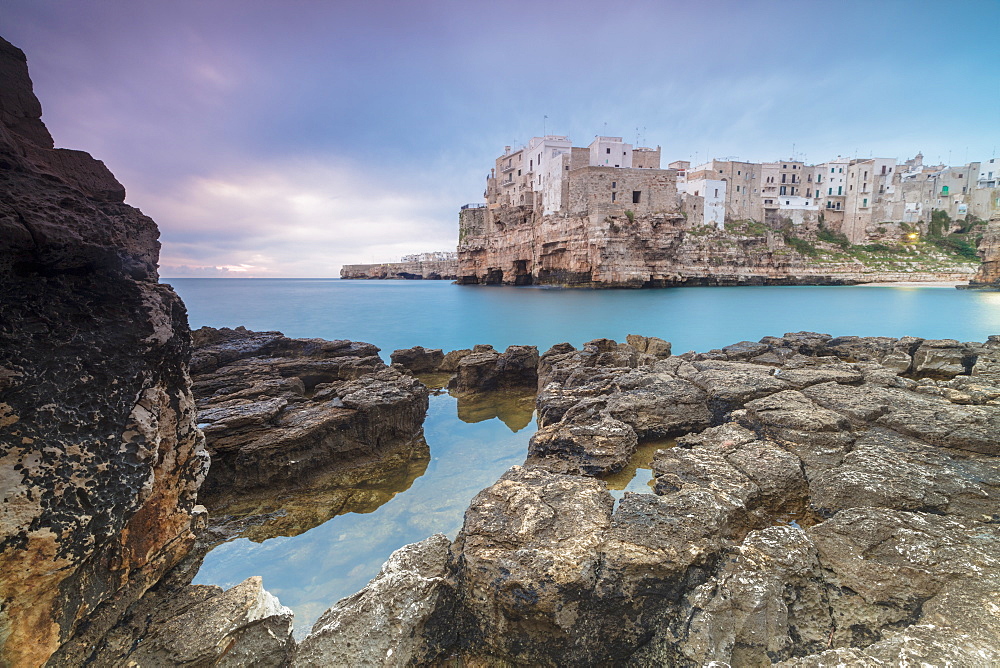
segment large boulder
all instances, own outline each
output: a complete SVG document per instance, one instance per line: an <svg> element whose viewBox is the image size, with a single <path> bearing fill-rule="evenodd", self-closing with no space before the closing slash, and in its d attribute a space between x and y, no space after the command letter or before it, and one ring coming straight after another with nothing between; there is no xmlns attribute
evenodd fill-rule
<svg viewBox="0 0 1000 668"><path fill-rule="evenodd" d="M0 530L0 665L40 666L58 652L52 663L82 665L101 636L190 549L195 498L208 461L198 429L187 369L191 346L184 306L170 287L157 282L158 232L155 222L124 202L125 190L104 164L81 151L54 149L28 76L26 58L20 50L0 38L0 294L0 478L4 485Z"/></svg>
<svg viewBox="0 0 1000 668"><path fill-rule="evenodd" d="M315 339L288 339L278 332L222 331L203 328L194 334L204 344L194 349L198 365L193 380L200 424L214 460L202 493L211 507L215 497L248 490L307 484L310 479L337 469L352 467L407 448L421 439L421 430L428 403L428 389L411 376L384 365L375 346L364 343Z"/></svg>

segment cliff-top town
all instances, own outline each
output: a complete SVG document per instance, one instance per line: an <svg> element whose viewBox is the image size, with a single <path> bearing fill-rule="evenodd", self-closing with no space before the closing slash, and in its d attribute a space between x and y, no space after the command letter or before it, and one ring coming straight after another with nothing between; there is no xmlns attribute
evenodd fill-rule
<svg viewBox="0 0 1000 668"><path fill-rule="evenodd" d="M794 159L761 163L714 159L693 167L689 161L678 160L661 169L661 148L635 147L619 137L597 136L587 148L574 147L567 136L533 137L523 149L506 148L487 178L485 197L487 210L519 206L538 210L542 215L586 213L612 216L630 210L634 215L681 212L691 226L710 225L722 229L724 222L746 220L775 224L788 220L797 225L821 222L856 243L887 235L886 224L929 222L933 211L945 211L953 221L969 216L985 220L1000 217L1000 163L994 158L961 166L925 165L921 154L900 164L895 158L837 158L813 166Z"/></svg>
<svg viewBox="0 0 1000 668"><path fill-rule="evenodd" d="M407 256L399 263L344 266L342 278L439 278L466 284L539 284L594 287L661 287L682 285L829 284L905 281L993 282L989 275L976 276L976 243L987 231L986 222L1000 219L1000 166L995 158L961 166L925 165L921 153L901 163L894 158L837 158L813 166L794 159L761 163L717 159L695 166L681 159L661 168L661 147L637 147L616 136L597 136L588 147L575 147L567 136L545 135L516 150L507 145L486 178L485 202L461 206L457 254L431 253Z"/></svg>

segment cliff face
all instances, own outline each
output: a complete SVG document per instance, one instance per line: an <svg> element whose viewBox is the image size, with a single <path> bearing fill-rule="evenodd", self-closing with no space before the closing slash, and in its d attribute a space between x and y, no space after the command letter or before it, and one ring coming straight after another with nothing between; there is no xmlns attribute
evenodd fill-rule
<svg viewBox="0 0 1000 668"><path fill-rule="evenodd" d="M979 246L978 251L983 263L977 273L970 281L970 287L992 288L1000 288L1000 222L994 222L989 224Z"/></svg>
<svg viewBox="0 0 1000 668"><path fill-rule="evenodd" d="M157 284L158 232L154 221L122 202L126 193L104 164L83 152L54 148L28 77L25 55L0 38L0 416L0 483L3 493L0 528L0 665L37 666L58 651L53 663L77 663L84 646L116 622L123 612L190 548L192 507L207 464L187 374L190 340L184 307L170 287Z"/></svg>
<svg viewBox="0 0 1000 668"><path fill-rule="evenodd" d="M972 269L952 265L938 268L935 262L890 272L847 257L839 261L817 263L788 245L782 233L774 230L729 231L706 227L692 227L682 215L668 213L640 215L564 215L537 216L530 207L512 207L504 209L467 209L460 213L460 228L458 282L465 284L557 285L587 287L661 287L694 285L851 284L879 281L938 280L967 281Z"/></svg>
<svg viewBox="0 0 1000 668"><path fill-rule="evenodd" d="M340 273L340 279L364 279L455 280L457 276L457 270L458 264L456 260L447 260L443 261L429 261L344 265Z"/></svg>

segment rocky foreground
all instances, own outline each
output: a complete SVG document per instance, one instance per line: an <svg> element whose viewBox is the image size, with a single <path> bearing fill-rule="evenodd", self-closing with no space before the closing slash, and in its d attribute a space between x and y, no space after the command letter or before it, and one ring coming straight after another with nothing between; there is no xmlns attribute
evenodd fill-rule
<svg viewBox="0 0 1000 668"><path fill-rule="evenodd" d="M263 665L403 665L463 661L467 665L703 665L713 661L734 665L896 665L915 660L935 665L989 665L1000 660L1000 617L992 603L1000 591L1000 336L983 343L846 337L797 332L699 354L672 355L668 342L631 335L628 343L596 340L577 350L565 343L549 350L537 361L539 429L528 446L525 465L514 467L472 501L456 541L438 535L397 551L367 588L331 607L299 646L280 634L256 660ZM484 347L450 355L418 348L394 352L395 363L426 372L452 368L454 382L524 382L531 348L515 347L502 354ZM617 505L601 477L624 468L642 440L678 435L677 446L655 454L651 494L628 493ZM198 628L221 628L219 611L205 606ZM274 610L256 620L273 630L288 614ZM254 655L236 633L228 641L246 656Z"/></svg>
<svg viewBox="0 0 1000 668"><path fill-rule="evenodd" d="M295 654L297 665L319 665L351 655L375 665L427 663L458 654L470 665L703 665L714 660L735 665L992 665L1000 661L1000 514L1000 336L981 344L913 339L867 339L799 333L704 353L671 356L665 342L630 336L631 345L599 339L578 350L558 345L540 358L539 430L532 439L526 464L512 469L474 499L455 543L438 536L400 550L366 589L338 604L319 621ZM656 453L652 494L627 494L617 506L599 476L622 468L641 438L683 433L677 447Z"/></svg>

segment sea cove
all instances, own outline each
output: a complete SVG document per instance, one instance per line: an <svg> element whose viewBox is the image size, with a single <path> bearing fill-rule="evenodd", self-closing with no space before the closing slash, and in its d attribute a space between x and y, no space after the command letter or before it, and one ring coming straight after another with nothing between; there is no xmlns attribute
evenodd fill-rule
<svg viewBox="0 0 1000 668"><path fill-rule="evenodd" d="M803 330L839 335L946 338L964 341L981 340L1000 331L1000 294L943 287L705 287L604 291L523 287L460 286L441 281L343 281L336 279L222 279L166 278L161 281L172 285L186 304L191 327L233 327L241 325L255 331L280 330L288 337L360 340L378 345L385 360L393 350L419 345L448 351L488 343L501 350L510 345L533 344L543 351L553 344L567 341L576 345L602 336L622 341L628 333L657 336L671 342L677 354L689 350L705 351L739 341Z"/></svg>

